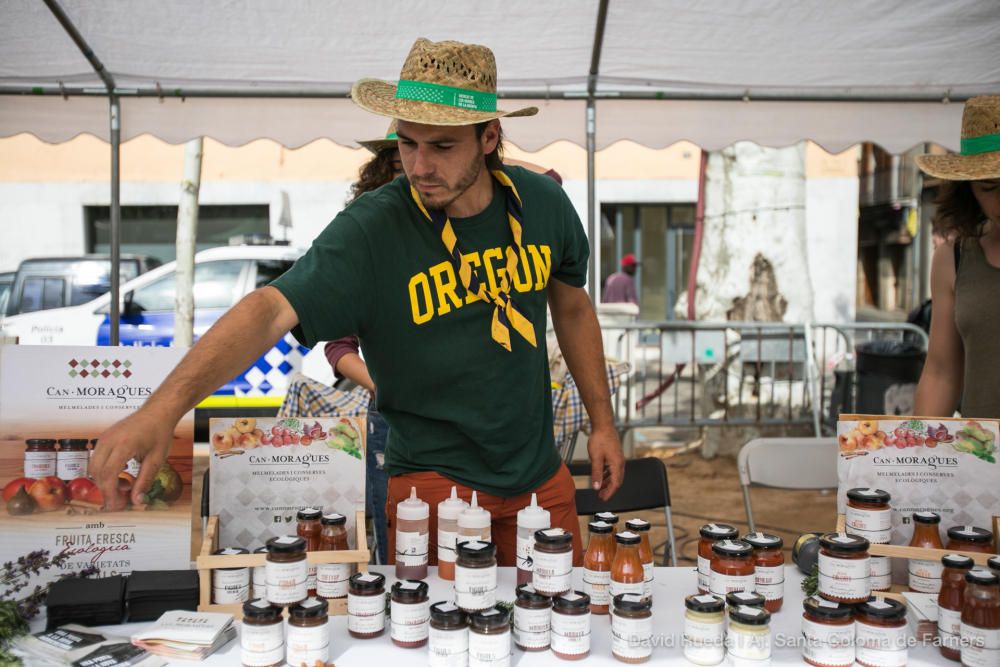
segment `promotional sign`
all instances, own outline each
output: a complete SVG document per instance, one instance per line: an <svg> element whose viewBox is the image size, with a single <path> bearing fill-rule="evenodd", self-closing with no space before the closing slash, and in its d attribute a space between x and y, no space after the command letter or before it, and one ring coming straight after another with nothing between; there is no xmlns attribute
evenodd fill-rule
<svg viewBox="0 0 1000 667"><path fill-rule="evenodd" d="M296 511L306 507L320 508L324 513L336 512L347 517L347 530L354 548L355 512L365 510L365 457L366 419L362 416L329 418L215 418L210 420L210 512L219 517L219 546L253 549L262 546L269 538L296 533Z"/></svg>
<svg viewBox="0 0 1000 667"><path fill-rule="evenodd" d="M60 571L43 571L43 578L50 581L66 571L96 566L103 577L146 569L187 569L190 562L191 508L191 481L193 442L193 416L189 413L175 429L167 463L160 468L150 490L150 504L114 512L103 511L104 498L88 474L90 457L103 431L141 406L184 355L184 349L155 347L0 346L0 484L3 488L4 507L0 512L4 538L0 544L0 560L12 560L41 548L56 554L67 550L71 556ZM139 464L131 460L118 477L119 494L128 498Z"/></svg>
<svg viewBox="0 0 1000 667"><path fill-rule="evenodd" d="M998 464L998 422L989 420L855 416L843 415L838 424L838 471L839 477L838 512L846 512L846 490L859 487L883 489L891 494L892 520L892 544L907 545L912 537L911 515L918 511L930 511L941 515L941 532L955 525L968 525L992 529L992 517L1000 512L1000 468Z"/></svg>

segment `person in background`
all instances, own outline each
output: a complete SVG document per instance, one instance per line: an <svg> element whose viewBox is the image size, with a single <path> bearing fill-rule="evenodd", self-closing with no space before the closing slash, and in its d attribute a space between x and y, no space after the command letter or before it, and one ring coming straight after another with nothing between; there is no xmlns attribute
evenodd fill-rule
<svg viewBox="0 0 1000 667"><path fill-rule="evenodd" d="M983 418L1000 417L1000 243L1000 95L972 98L965 104L962 121L960 154L918 156L915 161L923 172L942 181L934 217L935 230L947 239L935 249L931 270L932 313L928 354L917 389L914 410L917 415L950 417L960 407L962 417Z"/></svg>
<svg viewBox="0 0 1000 667"><path fill-rule="evenodd" d="M602 303L630 303L638 305L638 301L634 277L637 269L638 263L634 254L628 253L621 258L621 270L610 275L606 281L602 296Z"/></svg>

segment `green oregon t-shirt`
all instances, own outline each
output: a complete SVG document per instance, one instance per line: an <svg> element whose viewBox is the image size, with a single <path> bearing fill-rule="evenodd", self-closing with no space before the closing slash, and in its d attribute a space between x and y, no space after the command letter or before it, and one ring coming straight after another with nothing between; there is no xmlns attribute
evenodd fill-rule
<svg viewBox="0 0 1000 667"><path fill-rule="evenodd" d="M518 307L533 324L538 345L535 349L511 327L512 351L508 352L491 337L492 306L467 293L452 266L446 247L411 198L407 180L403 177L359 198L332 221L292 269L272 283L291 302L301 324L293 333L307 346L357 333L377 392L377 406L391 428L386 451L386 469L390 475L432 470L467 486L504 497L532 491L556 472L560 461L554 446L550 380L546 348L546 284L553 278L578 288L585 284L589 248L581 222L562 188L552 179L515 166L506 168L523 201L522 249L511 289ZM460 247L483 281L492 287L506 270L506 248L513 243L503 189L496 182L491 204L477 216L452 220Z"/></svg>

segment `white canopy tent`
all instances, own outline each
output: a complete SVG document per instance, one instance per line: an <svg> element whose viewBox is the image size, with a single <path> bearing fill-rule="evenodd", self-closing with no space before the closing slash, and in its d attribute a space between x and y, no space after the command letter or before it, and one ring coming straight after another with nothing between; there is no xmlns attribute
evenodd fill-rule
<svg viewBox="0 0 1000 667"><path fill-rule="evenodd" d="M112 142L112 237L116 231L118 142L148 133L174 144L204 135L234 146L265 137L293 148L324 137L345 145L384 131L385 119L362 112L346 98L352 81L368 75L394 80L412 41L419 36L487 44L497 55L501 98L500 108L532 102L542 109L537 119L513 119L504 125L510 141L530 151L561 139L587 146L590 171L590 231L594 239L593 152L625 138L655 148L688 139L711 151L744 139L779 147L809 138L833 152L870 140L895 153L927 141L957 149L961 101L972 95L1000 91L1000 3L995 0L796 0L702 0L508 0L502 3L461 0L168 0L5 0L0 7L0 137L29 132L47 142L63 142L85 131Z"/></svg>

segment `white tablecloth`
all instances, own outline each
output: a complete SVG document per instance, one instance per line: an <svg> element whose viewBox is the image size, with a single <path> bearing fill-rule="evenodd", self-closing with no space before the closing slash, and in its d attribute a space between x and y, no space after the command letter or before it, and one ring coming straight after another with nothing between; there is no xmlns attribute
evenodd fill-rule
<svg viewBox="0 0 1000 667"><path fill-rule="evenodd" d="M696 591L696 572L694 567L655 568L654 594L654 651L649 664L691 665L683 656L681 641L683 631L684 597ZM390 641L388 628L383 636L369 640L354 639L347 633L346 616L330 616L331 646L330 660L340 667L376 667L426 664L427 648L409 649L398 648ZM772 617L772 665L803 665L800 644L803 594L800 587L802 576L794 566L786 566L784 607ZM611 655L610 616L592 616L591 653L585 662L589 665L624 665ZM555 657L551 652L525 653L512 644L512 665L519 667L572 664ZM934 646L910 647L908 667L953 664L945 660ZM202 663L207 667L232 667L241 665L238 639ZM452 582L440 580L436 575L436 568L430 568L429 585L431 602L453 599ZM515 568L499 568L498 600L513 601L516 575ZM126 636L150 624L130 624L103 628L108 632ZM371 567L387 575L387 588L395 581L393 567ZM578 569L574 575L574 587L582 590L582 570ZM191 662L177 661L170 664L190 667Z"/></svg>

